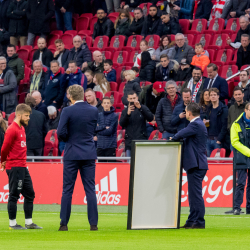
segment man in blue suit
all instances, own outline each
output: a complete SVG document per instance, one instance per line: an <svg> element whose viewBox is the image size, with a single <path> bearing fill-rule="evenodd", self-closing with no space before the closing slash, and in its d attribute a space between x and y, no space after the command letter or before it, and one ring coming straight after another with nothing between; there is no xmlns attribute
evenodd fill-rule
<svg viewBox="0 0 250 250"><path fill-rule="evenodd" d="M228 85L225 79L219 76L218 73L218 68L216 64L210 63L207 67L207 71L208 77L204 82L203 89L217 88L219 90L220 94L220 102L221 100L224 104L225 103L224 99L228 99Z"/></svg>
<svg viewBox="0 0 250 250"><path fill-rule="evenodd" d="M63 190L61 204L61 211L60 215L61 221L59 231L68 231L67 225L70 217L72 196L75 183L79 169L86 196L88 209L88 218L90 225L90 230L98 230L97 225L98 219L97 202L95 188L95 159L97 158L95 145L93 139L96 126L97 126L98 112L97 108L90 105L86 102L83 101L84 97L84 91L81 85L71 85L68 90L71 102L73 105L63 109L58 127L57 133L59 138L66 143L64 154L63 185Z"/></svg>
<svg viewBox="0 0 250 250"><path fill-rule="evenodd" d="M205 176L208 169L208 165L207 161L206 152L207 130L203 122L200 118L200 109L199 105L195 103L190 103L186 108L186 119L190 121L187 127L181 130L173 136L172 140L177 141L184 138L183 162L182 163L183 167L187 174L188 186L188 196L189 200L190 212L189 216L185 224L182 228L191 229L205 229L205 222L204 218L205 212L205 208L204 201L202 195L202 182Z"/></svg>

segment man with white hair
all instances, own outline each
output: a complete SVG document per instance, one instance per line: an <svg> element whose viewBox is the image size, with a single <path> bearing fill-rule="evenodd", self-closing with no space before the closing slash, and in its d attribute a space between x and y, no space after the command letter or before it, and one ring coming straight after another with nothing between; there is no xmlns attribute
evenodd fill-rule
<svg viewBox="0 0 250 250"><path fill-rule="evenodd" d="M93 61L88 63L84 62L82 66L84 73L87 70L91 70L94 74L97 73L103 73L104 69L104 62L102 53L99 51L97 50L93 52Z"/></svg>
<svg viewBox="0 0 250 250"><path fill-rule="evenodd" d="M36 51L35 52L33 56L33 63L36 60L38 60L42 62L42 64L49 68L50 67L50 63L53 59L53 55L51 51L46 47L47 45L46 40L43 38L39 38L37 42L38 50Z"/></svg>
<svg viewBox="0 0 250 250"><path fill-rule="evenodd" d="M69 61L73 60L76 61L78 67L82 68L84 63L87 62L91 62L91 57L92 59L91 53L86 43L84 43L79 35L78 35L73 38L73 42L74 48L71 49L69 53L67 67L68 69L68 65Z"/></svg>
<svg viewBox="0 0 250 250"><path fill-rule="evenodd" d="M47 121L49 117L48 116L48 112L47 107L42 101L42 97L40 92L38 91L32 91L34 92L30 95L34 98L35 102L35 110L42 112L45 115L46 119Z"/></svg>
<svg viewBox="0 0 250 250"><path fill-rule="evenodd" d="M56 108L54 107L56 106L49 106L47 107L48 111L49 119L47 123L48 130L50 130L57 129L59 122L60 118L60 114Z"/></svg>
<svg viewBox="0 0 250 250"><path fill-rule="evenodd" d="M177 127L172 125L171 124L171 118L173 111L177 104L180 104L182 100L181 94L177 92L177 86L175 81L171 80L166 83L166 87L167 95L159 101L156 111L155 116L156 121L159 131L163 134L162 138L167 139L169 139L169 137L173 137L174 135L177 131Z"/></svg>
<svg viewBox="0 0 250 250"><path fill-rule="evenodd" d="M177 33L175 36L175 41L176 45L175 49L173 53L173 59L180 63L183 58L184 58L191 62L193 57L195 54L195 53L194 49L185 42L185 38L183 34L181 33Z"/></svg>

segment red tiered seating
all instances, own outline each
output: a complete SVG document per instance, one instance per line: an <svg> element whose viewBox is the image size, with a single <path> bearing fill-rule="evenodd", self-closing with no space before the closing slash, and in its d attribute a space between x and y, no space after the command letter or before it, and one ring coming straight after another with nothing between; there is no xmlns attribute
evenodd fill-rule
<svg viewBox="0 0 250 250"><path fill-rule="evenodd" d="M232 61L231 61L227 64L232 65L236 65L237 59L237 51L239 50L234 50L233 53L233 57Z"/></svg>
<svg viewBox="0 0 250 250"><path fill-rule="evenodd" d="M159 130L155 130L151 132L153 133L150 134L150 136L148 140L153 140L162 139L162 134Z"/></svg>
<svg viewBox="0 0 250 250"><path fill-rule="evenodd" d="M232 74L234 74L238 72L238 66L234 65L225 65L223 66L222 67L220 73L220 75L221 77L226 79L227 78L229 77L228 74L230 70L230 66L231 68Z"/></svg>
<svg viewBox="0 0 250 250"><path fill-rule="evenodd" d="M60 36L59 34L50 34L48 37L47 41L47 45L50 46L50 45L54 45L54 42L61 37Z"/></svg>
<svg viewBox="0 0 250 250"><path fill-rule="evenodd" d="M129 56L127 64L126 62L125 65L128 66L133 67L135 61L137 56L140 52L141 51L132 51L132 53L129 53Z"/></svg>
<svg viewBox="0 0 250 250"><path fill-rule="evenodd" d="M108 16L109 18L112 17L118 18L118 17L120 13L118 12L112 12L114 13L110 13Z"/></svg>
<svg viewBox="0 0 250 250"><path fill-rule="evenodd" d="M207 20L205 19L197 19L193 21L192 25L191 30L188 31L188 34L195 34L193 35L203 34L204 32L207 28ZM200 25L201 23L201 27Z"/></svg>
<svg viewBox="0 0 250 250"><path fill-rule="evenodd" d="M128 52L126 51L116 51L114 54L113 59L113 63L114 67L118 67L122 65L125 65L126 61L127 63L128 56Z"/></svg>
<svg viewBox="0 0 250 250"><path fill-rule="evenodd" d="M24 88L20 86L24 84L29 84L31 73L31 69L29 67L25 67L24 72L24 79L20 81L19 88L21 92L19 92L19 93L23 92L21 91L22 89L20 88Z"/></svg>
<svg viewBox="0 0 250 250"><path fill-rule="evenodd" d="M236 33L231 35L230 34L230 38L228 35L228 39L229 37L232 42L233 44L236 38L237 34ZM229 44L227 44L225 48L228 49L235 49Z"/></svg>
<svg viewBox="0 0 250 250"><path fill-rule="evenodd" d="M80 31L78 34L82 39L83 43L86 43L90 49L91 45L92 47L92 37L91 37L87 35L80 34Z"/></svg>
<svg viewBox="0 0 250 250"><path fill-rule="evenodd" d="M106 48L106 51L110 51L110 52L114 53L115 51L122 50L122 49L124 46L124 44L126 37L122 35L118 35L120 36L113 36L111 39L110 44L108 48Z"/></svg>
<svg viewBox="0 0 250 250"><path fill-rule="evenodd" d="M141 3L139 6L143 11L144 16L148 15L149 11L149 7L153 4L151 3Z"/></svg>
<svg viewBox="0 0 250 250"><path fill-rule="evenodd" d="M228 34L230 36L233 34L237 33L240 28L239 22L239 18L230 18L227 23L225 30L222 30L222 33ZM238 26L236 27L235 28L235 23ZM237 28L234 30L232 29Z"/></svg>
<svg viewBox="0 0 250 250"><path fill-rule="evenodd" d="M215 51L210 49L207 49L207 51L209 54L209 58L211 63L215 62L214 61L215 55Z"/></svg>
<svg viewBox="0 0 250 250"><path fill-rule="evenodd" d="M189 30L190 24L189 20L185 19L179 19L179 23L181 27L182 31L183 34L187 34Z"/></svg>
<svg viewBox="0 0 250 250"><path fill-rule="evenodd" d="M140 84L141 89L142 88L148 85L151 85L151 82L147 81L141 81Z"/></svg>
<svg viewBox="0 0 250 250"><path fill-rule="evenodd" d="M21 48L17 50L17 53L19 57L20 58L25 61L26 59L26 61L29 60L29 56L30 50L29 50L25 48Z"/></svg>
<svg viewBox="0 0 250 250"><path fill-rule="evenodd" d="M226 150L223 148L219 149L214 149L211 153L210 158L216 158L214 159L219 158L225 158L226 154ZM209 161L209 163L216 163L220 161L218 161Z"/></svg>
<svg viewBox="0 0 250 250"><path fill-rule="evenodd" d="M113 97L114 102L112 103L115 105L121 103L121 97L122 97L120 93L116 91L110 91L106 93L105 96L107 96L111 98Z"/></svg>
<svg viewBox="0 0 250 250"><path fill-rule="evenodd" d="M145 39L148 43L148 47L151 48L157 49L159 47L160 37L161 36L155 35L148 35Z"/></svg>
<svg viewBox="0 0 250 250"><path fill-rule="evenodd" d="M200 43L202 43L204 45L204 49L207 49L210 44L211 38L212 38L210 34L200 34L198 35L197 35L195 40L195 44Z"/></svg>
<svg viewBox="0 0 250 250"><path fill-rule="evenodd" d="M94 41L93 48L95 50L105 50L108 46L109 41L109 37L107 36L100 36L96 37ZM102 38L102 43L101 41Z"/></svg>
<svg viewBox="0 0 250 250"><path fill-rule="evenodd" d="M10 126L14 120L15 118L15 112L14 112L10 114L8 120L8 126Z"/></svg>
<svg viewBox="0 0 250 250"><path fill-rule="evenodd" d="M126 84L126 82L122 82L119 87L119 90L118 90L120 94L124 95L123 94L123 91Z"/></svg>
<svg viewBox="0 0 250 250"><path fill-rule="evenodd" d="M112 106L115 108L115 112L117 113L118 112L122 112L123 108L124 110L124 105L121 103L119 103Z"/></svg>
<svg viewBox="0 0 250 250"><path fill-rule="evenodd" d="M80 17L89 17L87 18L91 19L93 18L93 14L91 13L84 13L83 15L82 13Z"/></svg>
<svg viewBox="0 0 250 250"><path fill-rule="evenodd" d="M219 51L217 50L224 49L227 44L227 39L228 35L226 34L217 34L215 35L214 35L212 40L211 45L208 46L209 49L213 49Z"/></svg>
<svg viewBox="0 0 250 250"><path fill-rule="evenodd" d="M209 24L208 30L205 30L204 33L207 34L215 35L216 34L220 34L224 28L225 22L225 20L221 18L215 18L217 19L212 19ZM214 30L216 29L216 25L215 22L219 23L218 24L218 30Z"/></svg>
<svg viewBox="0 0 250 250"><path fill-rule="evenodd" d="M73 47L73 36L74 38L73 34L63 34L61 37L62 40L66 47L67 46Z"/></svg>
<svg viewBox="0 0 250 250"><path fill-rule="evenodd" d="M110 82L110 87L111 91L117 91L118 84L115 82Z"/></svg>
<svg viewBox="0 0 250 250"><path fill-rule="evenodd" d="M114 24L115 22L117 18L118 17L113 16L109 16L109 18Z"/></svg>
<svg viewBox="0 0 250 250"><path fill-rule="evenodd" d="M54 30L50 32L50 35L59 35L59 36L63 35L63 31L59 30Z"/></svg>
<svg viewBox="0 0 250 250"><path fill-rule="evenodd" d="M90 29L93 34L94 27L94 24L97 22L98 18L97 17L93 17L90 22Z"/></svg>
<svg viewBox="0 0 250 250"><path fill-rule="evenodd" d="M76 29L79 33L80 30L88 30L90 23L90 19L91 18L87 17L80 15L82 16L78 18L76 24Z"/></svg>
<svg viewBox="0 0 250 250"><path fill-rule="evenodd" d="M125 148L123 148L116 151L116 157L125 157L126 156L125 152ZM124 162L124 160L121 161Z"/></svg>
<svg viewBox="0 0 250 250"><path fill-rule="evenodd" d="M75 30L68 30L63 33L65 34L69 34L73 35L73 37L77 35L77 31Z"/></svg>
<svg viewBox="0 0 250 250"><path fill-rule="evenodd" d="M125 129L121 130L123 129L119 130L117 130L117 141L121 140L121 139L125 138Z"/></svg>
<svg viewBox="0 0 250 250"><path fill-rule="evenodd" d="M57 30L57 25L55 17L52 17L50 20L50 30L52 31Z"/></svg>
<svg viewBox="0 0 250 250"><path fill-rule="evenodd" d="M25 101L25 100L27 93L23 92L24 93L18 94L18 103L21 104L19 103L24 103Z"/></svg>
<svg viewBox="0 0 250 250"><path fill-rule="evenodd" d="M185 40L187 40L188 45L193 46L194 46L195 42L195 38L194 35L190 34L186 34L185 36Z"/></svg>
<svg viewBox="0 0 250 250"><path fill-rule="evenodd" d="M126 47L123 48L123 50L125 50L129 52L131 52L135 50L140 50L140 43L143 38L142 36L138 35L133 35L129 37L127 43Z"/></svg>
<svg viewBox="0 0 250 250"><path fill-rule="evenodd" d="M83 36L91 36L92 37L93 32L90 30L82 30L78 32L78 35Z"/></svg>
<svg viewBox="0 0 250 250"><path fill-rule="evenodd" d="M125 139L123 138L119 140L117 140L117 150L119 150L123 148L124 150L125 146Z"/></svg>
<svg viewBox="0 0 250 250"><path fill-rule="evenodd" d="M95 91L96 97L97 98L101 100L103 99L103 93L98 91Z"/></svg>
<svg viewBox="0 0 250 250"><path fill-rule="evenodd" d="M48 49L54 54L56 50L56 46L54 45L50 45L49 44Z"/></svg>
<svg viewBox="0 0 250 250"><path fill-rule="evenodd" d="M54 146L52 142L47 142L45 141L44 151L43 156L58 156L58 148ZM48 160L51 161L59 161L57 160Z"/></svg>
<svg viewBox="0 0 250 250"><path fill-rule="evenodd" d="M220 67L224 65L228 65L229 63L232 59L233 54L233 50L229 49L222 49L218 51L217 50L216 57L216 58L214 62L215 63L220 66ZM225 60L225 62L224 62L221 60ZM224 54L225 52L225 56Z"/></svg>
<svg viewBox="0 0 250 250"><path fill-rule="evenodd" d="M109 51L101 51L101 52L103 56L104 61L106 59L112 59L112 53Z"/></svg>

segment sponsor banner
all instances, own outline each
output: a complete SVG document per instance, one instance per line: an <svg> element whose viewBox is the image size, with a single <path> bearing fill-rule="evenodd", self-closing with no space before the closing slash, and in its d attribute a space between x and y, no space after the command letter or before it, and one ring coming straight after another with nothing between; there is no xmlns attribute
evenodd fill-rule
<svg viewBox="0 0 250 250"><path fill-rule="evenodd" d="M98 205L117 205L124 206L128 205L129 179L129 174L130 166L126 163L96 163L96 186L95 186ZM30 174L32 178L34 188L36 196L34 203L37 204L60 204L63 184L63 168L61 163L27 163ZM203 195L206 207L232 207L232 195L233 177L232 164L210 164L208 172L203 181ZM83 205L87 204L86 197L79 172L75 186L72 200L72 204ZM0 203L8 203L9 188L7 175L5 172L0 174ZM181 202L183 206L188 206L188 193L187 176L185 172L183 172ZM24 199L21 195L18 203L23 203ZM244 197L244 201L242 207L245 207L245 194Z"/></svg>

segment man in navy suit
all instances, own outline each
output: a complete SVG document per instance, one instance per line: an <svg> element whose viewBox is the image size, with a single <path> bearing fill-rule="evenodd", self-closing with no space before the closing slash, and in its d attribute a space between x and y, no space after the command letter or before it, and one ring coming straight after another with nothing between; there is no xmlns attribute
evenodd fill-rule
<svg viewBox="0 0 250 250"><path fill-rule="evenodd" d="M202 195L202 181L205 176L208 169L208 165L207 161L206 152L207 130L203 122L200 118L200 109L199 105L195 103L190 103L186 108L186 119L190 121L187 127L181 130L173 136L172 140L177 141L184 138L183 162L182 163L183 167L187 174L188 186L188 196L189 200L190 212L189 216L185 224L182 228L191 229L205 229L205 222L204 218L205 212L205 208L204 201Z"/></svg>
<svg viewBox="0 0 250 250"><path fill-rule="evenodd" d="M220 94L220 101L223 101L223 104L225 99L228 99L228 85L225 79L223 78L218 75L218 68L216 64L210 63L207 67L207 71L208 77L204 82L203 89L217 88L219 90Z"/></svg>
<svg viewBox="0 0 250 250"><path fill-rule="evenodd" d="M60 215L61 221L59 231L68 231L67 225L70 218L72 195L78 171L79 170L86 195L88 210L88 218L90 225L90 230L98 230L97 225L98 219L97 202L95 188L95 160L97 157L96 150L93 138L97 124L98 114L97 108L90 105L86 102L83 101L84 97L84 91L81 85L73 85L68 88L71 103L74 105L64 108L62 111L57 132L59 138L66 143L64 152L63 189L61 204L61 211Z"/></svg>

